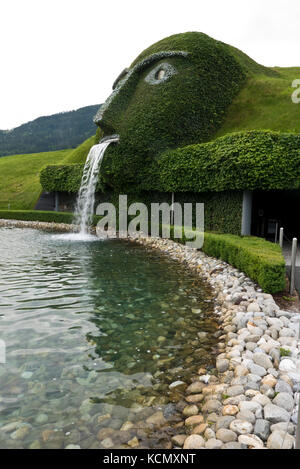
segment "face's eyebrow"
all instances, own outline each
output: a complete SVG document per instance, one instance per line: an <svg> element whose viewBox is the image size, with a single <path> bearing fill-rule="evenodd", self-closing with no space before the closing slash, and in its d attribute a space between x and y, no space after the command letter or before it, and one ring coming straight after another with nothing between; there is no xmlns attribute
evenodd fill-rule
<svg viewBox="0 0 300 469"><path fill-rule="evenodd" d="M174 51L163 51L155 53L138 62L133 68L132 71L139 71L143 69L150 64L154 62L162 59L165 58L177 56L186 57L189 53L185 51L178 51L172 50Z"/></svg>
<svg viewBox="0 0 300 469"><path fill-rule="evenodd" d="M145 58L140 61L130 69L126 69L122 72L114 83L113 87L113 91L98 111L96 115L93 120L93 122L99 125L104 113L118 94L120 90L123 86L129 79L134 73L142 70L151 63L155 62L164 58L175 57L181 56L182 57L187 57L189 53L185 51L177 50L179 51L174 50L170 51L163 51L155 53Z"/></svg>
<svg viewBox="0 0 300 469"><path fill-rule="evenodd" d="M147 66L154 62L155 62L164 58L181 56L182 57L186 57L189 53L185 51L162 51L153 54L143 59L136 64L134 65L132 69L128 68L124 69L115 81L112 88L115 89L118 84L124 77L128 78L134 73L142 70Z"/></svg>

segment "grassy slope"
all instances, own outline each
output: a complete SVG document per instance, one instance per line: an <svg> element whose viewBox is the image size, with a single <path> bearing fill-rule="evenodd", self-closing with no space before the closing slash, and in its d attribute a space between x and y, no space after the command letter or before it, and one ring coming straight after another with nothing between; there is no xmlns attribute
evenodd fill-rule
<svg viewBox="0 0 300 469"><path fill-rule="evenodd" d="M228 111L226 119L222 127L215 136L215 138L233 132L247 130L257 130L259 129L300 133L300 104L294 104L291 99L291 95L295 89L291 85L294 79L300 78L300 67L293 68L274 68L273 70L277 71L277 76L255 75L249 78L247 83L231 105Z"/></svg>
<svg viewBox="0 0 300 469"><path fill-rule="evenodd" d="M70 152L70 150L61 150L57 151L31 154L10 156L0 158L0 209L7 209L9 203L11 209L33 209L40 195L42 189L39 180L40 171L45 165L54 164L61 164L66 157Z"/></svg>
<svg viewBox="0 0 300 469"><path fill-rule="evenodd" d="M90 148L95 142L95 135L86 140L74 150L71 149L48 152L9 156L0 158L0 210L7 210L9 203L11 210L28 210L33 209L40 195L42 189L40 183L40 171L45 166L56 164L64 164L81 163L85 161L88 152Z"/></svg>
<svg viewBox="0 0 300 469"><path fill-rule="evenodd" d="M75 149L69 152L65 158L63 162L65 164L84 163L86 159L86 157L90 149L95 143L95 136L92 136L86 140L80 145Z"/></svg>

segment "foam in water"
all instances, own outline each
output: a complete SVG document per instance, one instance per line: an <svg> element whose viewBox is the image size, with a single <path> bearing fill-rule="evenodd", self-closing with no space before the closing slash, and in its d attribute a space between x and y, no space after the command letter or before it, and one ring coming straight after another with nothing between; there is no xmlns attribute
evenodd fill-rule
<svg viewBox="0 0 300 469"><path fill-rule="evenodd" d="M102 162L105 151L111 142L116 142L120 139L118 135L113 135L109 137L105 137L99 144L93 146L90 150L84 167L83 174L76 204L74 222L75 225L79 226L79 235L83 238L89 234L89 228L92 222L94 212L95 196L95 191Z"/></svg>
<svg viewBox="0 0 300 469"><path fill-rule="evenodd" d="M72 241L83 242L92 242L99 241L99 237L88 233L68 233L64 234L51 235L51 240L64 241L69 241L74 242Z"/></svg>

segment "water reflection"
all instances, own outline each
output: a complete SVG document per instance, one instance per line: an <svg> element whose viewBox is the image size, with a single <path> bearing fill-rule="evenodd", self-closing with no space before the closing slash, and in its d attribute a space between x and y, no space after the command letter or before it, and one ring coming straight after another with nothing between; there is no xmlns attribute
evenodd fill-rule
<svg viewBox="0 0 300 469"><path fill-rule="evenodd" d="M118 241L72 242L52 235L31 230L0 229L0 332L7 345L7 363L0 366L0 420L3 425L14 422L29 430L21 440L13 436L19 427L9 432L4 432L0 438L1 447L64 447L74 440L82 447L103 447L102 443L108 436L116 447L128 443L129 436L137 436L136 425L159 408L167 408L181 399L180 394L169 390L169 384L178 379L187 380L201 364L213 366L213 358L210 352L215 340L212 336L217 327L211 317L212 303L208 302L212 295L209 287L179 265L159 254L145 251L142 247ZM138 437L140 444L151 446L157 444L157 432L150 426L143 437ZM127 420L131 422L130 435L121 430ZM200 340L196 333L205 332Z"/></svg>

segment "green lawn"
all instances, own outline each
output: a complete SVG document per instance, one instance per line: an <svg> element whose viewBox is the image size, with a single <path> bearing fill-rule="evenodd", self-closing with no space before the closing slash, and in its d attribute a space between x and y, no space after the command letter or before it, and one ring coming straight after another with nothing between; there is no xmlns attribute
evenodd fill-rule
<svg viewBox="0 0 300 469"><path fill-rule="evenodd" d="M42 190L40 183L40 172L42 167L53 164L61 164L71 150L60 150L55 151L31 154L8 156L0 158L0 209L7 210L10 203L10 209L15 210L26 210L33 209L39 197Z"/></svg>
<svg viewBox="0 0 300 469"><path fill-rule="evenodd" d="M292 102L291 95L296 89L291 86L293 81L300 78L300 67L294 67L292 68L273 68L277 71L278 76L274 77L263 75L255 75L249 79L246 86L242 89L229 108L225 122L217 133L214 138L222 136L228 133L246 130L267 130L300 133L300 103L296 104Z"/></svg>

